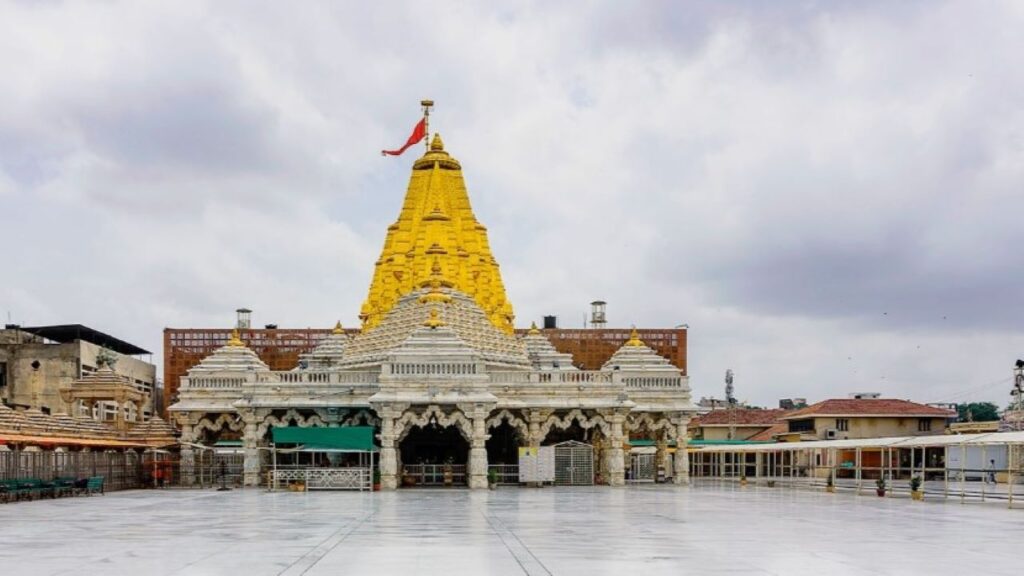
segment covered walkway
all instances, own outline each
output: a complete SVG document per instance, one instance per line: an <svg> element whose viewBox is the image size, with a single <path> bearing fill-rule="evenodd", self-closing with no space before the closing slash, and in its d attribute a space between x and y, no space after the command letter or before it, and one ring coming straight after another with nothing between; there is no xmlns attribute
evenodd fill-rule
<svg viewBox="0 0 1024 576"><path fill-rule="evenodd" d="M926 498L958 498L962 501L998 499L1013 507L1024 500L1024 431L980 434L903 437L763 444L737 444L691 447L691 477L697 479L707 478L751 482L767 485L790 485L824 488L831 482L837 489L873 493L880 479L886 487L886 496L910 496L910 478L921 478Z"/></svg>

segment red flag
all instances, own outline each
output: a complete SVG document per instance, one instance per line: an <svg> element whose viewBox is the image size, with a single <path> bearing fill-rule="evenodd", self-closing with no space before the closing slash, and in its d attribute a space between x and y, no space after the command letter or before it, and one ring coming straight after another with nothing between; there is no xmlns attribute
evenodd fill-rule
<svg viewBox="0 0 1024 576"><path fill-rule="evenodd" d="M424 139L426 136L426 117L417 123L411 135L403 147L397 150L382 150L382 155L387 155L396 156L400 155L410 147Z"/></svg>

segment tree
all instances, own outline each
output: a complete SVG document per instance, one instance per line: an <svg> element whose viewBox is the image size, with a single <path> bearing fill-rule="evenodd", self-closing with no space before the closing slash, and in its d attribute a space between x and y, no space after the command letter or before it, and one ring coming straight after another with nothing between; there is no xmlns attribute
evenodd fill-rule
<svg viewBox="0 0 1024 576"><path fill-rule="evenodd" d="M964 422L972 421L976 422L995 421L1000 420L998 405L990 402L970 402L972 403L960 404L957 406L958 416L958 422Z"/></svg>

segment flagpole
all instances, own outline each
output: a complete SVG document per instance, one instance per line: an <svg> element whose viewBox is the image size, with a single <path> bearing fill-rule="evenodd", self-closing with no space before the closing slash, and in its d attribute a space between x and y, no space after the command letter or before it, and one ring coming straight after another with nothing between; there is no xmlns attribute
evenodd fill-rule
<svg viewBox="0 0 1024 576"><path fill-rule="evenodd" d="M429 151L430 147L429 117L430 109L434 104L433 100L426 99L421 101L421 106L423 107L425 139L424 139L426 151Z"/></svg>

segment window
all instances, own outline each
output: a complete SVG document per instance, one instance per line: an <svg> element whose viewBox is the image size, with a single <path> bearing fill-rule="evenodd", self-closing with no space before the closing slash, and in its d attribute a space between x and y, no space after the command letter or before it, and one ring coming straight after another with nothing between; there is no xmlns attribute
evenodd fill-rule
<svg viewBox="0 0 1024 576"><path fill-rule="evenodd" d="M789 422L789 432L813 432L814 428L814 423L813 419L807 419L805 420L795 420Z"/></svg>
<svg viewBox="0 0 1024 576"><path fill-rule="evenodd" d="M849 419L836 419L836 429L839 431L849 431Z"/></svg>
<svg viewBox="0 0 1024 576"><path fill-rule="evenodd" d="M931 431L931 419L925 418L918 418L918 432L924 432Z"/></svg>
<svg viewBox="0 0 1024 576"><path fill-rule="evenodd" d="M7 362L0 362L0 388L5 387L7 382Z"/></svg>

